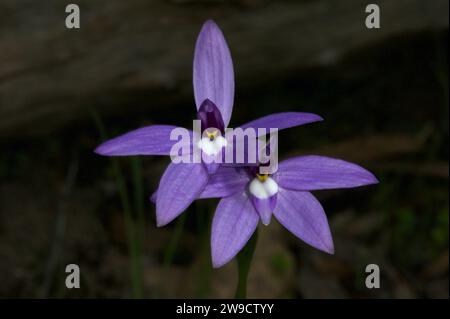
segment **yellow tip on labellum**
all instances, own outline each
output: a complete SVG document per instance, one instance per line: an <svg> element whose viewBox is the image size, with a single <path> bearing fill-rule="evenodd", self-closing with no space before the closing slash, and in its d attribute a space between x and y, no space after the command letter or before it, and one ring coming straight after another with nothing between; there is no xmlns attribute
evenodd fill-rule
<svg viewBox="0 0 450 319"><path fill-rule="evenodd" d="M206 134L208 138L212 141L214 140L218 132L218 130L215 130L211 132L206 131Z"/></svg>
<svg viewBox="0 0 450 319"><path fill-rule="evenodd" d="M264 174L260 175L261 174L256 174L258 179L260 180L258 181L264 182L268 179L269 175L268 174Z"/></svg>

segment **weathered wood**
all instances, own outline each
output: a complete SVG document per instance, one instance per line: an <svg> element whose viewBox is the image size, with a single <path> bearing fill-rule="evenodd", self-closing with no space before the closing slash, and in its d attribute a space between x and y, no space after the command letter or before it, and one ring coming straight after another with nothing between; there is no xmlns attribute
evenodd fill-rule
<svg viewBox="0 0 450 319"><path fill-rule="evenodd" d="M76 1L81 9L81 30L69 30L64 27L66 3L58 0L39 1L29 0L2 0L0 6L0 139L50 132L78 119L87 119L90 106L106 109L112 114L145 107L152 111L175 105L191 96L191 66L195 39L203 21L209 18L215 19L224 31L234 58L238 87L256 85L260 79L296 71L304 67L333 63L348 52L401 33L448 27L448 0L378 0L377 4L381 7L381 29L366 29L364 22L366 15L364 11L367 1L358 0L274 1L164 1L134 0L120 1L100 0L94 1L82 0Z"/></svg>

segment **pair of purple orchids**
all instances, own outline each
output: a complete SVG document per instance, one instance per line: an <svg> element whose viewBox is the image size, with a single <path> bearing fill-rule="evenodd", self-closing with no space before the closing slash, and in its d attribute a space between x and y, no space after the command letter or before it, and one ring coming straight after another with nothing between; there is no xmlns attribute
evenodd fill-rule
<svg viewBox="0 0 450 319"><path fill-rule="evenodd" d="M156 203L157 226L164 226L176 218L196 199L209 198L220 198L212 223L211 244L213 268L221 267L232 259L246 244L256 229L260 220L265 225L269 225L272 213L278 221L293 234L315 248L333 254L334 250L333 242L326 216L321 205L310 191L326 189L349 188L378 183L376 177L368 171L357 165L337 159L313 155L296 157L280 162L277 171L272 174L261 174L255 165L241 165L210 164L203 161L199 163L171 163L164 172L157 191L150 199ZM197 143L191 145L191 149L196 147L209 156L214 156L226 146L226 142L217 131L224 132L230 120L234 101L234 72L230 52L222 32L214 22L210 20L204 23L196 43L193 67L193 86L198 119L201 123L201 129L206 135ZM176 141L171 140L171 132L178 127L167 125L152 125L135 130L107 141L96 148L95 153L108 156L153 155L169 155ZM311 113L285 112L272 114L255 120L241 126L242 129L252 128L256 131L261 128L278 130L323 120L320 116Z"/></svg>

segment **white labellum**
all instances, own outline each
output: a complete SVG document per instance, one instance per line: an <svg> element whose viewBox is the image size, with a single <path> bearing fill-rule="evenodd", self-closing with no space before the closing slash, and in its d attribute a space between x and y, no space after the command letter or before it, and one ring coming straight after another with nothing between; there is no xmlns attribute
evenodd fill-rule
<svg viewBox="0 0 450 319"><path fill-rule="evenodd" d="M207 137L203 137L200 141L199 140L197 145L203 152L209 156L215 155L219 153L223 147L227 146L227 142L225 138L221 136L218 136L213 139L215 140L209 140L211 139Z"/></svg>
<svg viewBox="0 0 450 319"><path fill-rule="evenodd" d="M254 178L251 182L249 186L249 189L250 193L259 199L266 199L274 195L278 192L278 185L272 178L268 177L264 182L260 181L258 178Z"/></svg>

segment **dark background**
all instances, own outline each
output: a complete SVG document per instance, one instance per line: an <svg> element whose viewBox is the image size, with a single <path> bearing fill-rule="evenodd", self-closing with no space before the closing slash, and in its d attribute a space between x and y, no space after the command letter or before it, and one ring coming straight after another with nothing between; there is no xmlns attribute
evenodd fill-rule
<svg viewBox="0 0 450 319"><path fill-rule="evenodd" d="M316 192L328 215L335 243L335 256L329 256L302 243L273 220L268 227L260 227L259 240L249 279L249 298L448 298L448 214L448 0L377 0L381 10L381 29L366 29L364 22L366 1L354 0L279 1L261 0L211 1L180 0L76 1L81 10L81 30L65 29L65 1L1 0L0 11L0 298L90 297L233 297L237 276L235 261L218 270L211 270L209 244L210 218L218 201L196 201L181 218L162 228L156 228L154 206L148 200L170 158L156 157L114 159L96 156L92 150L104 139L147 124L191 125L195 112L191 80L194 43L203 21L212 17L222 28L233 56L236 78L236 95L231 127L270 113L285 111L302 111L320 114L326 121L280 132L280 160L296 154L322 154L355 162L374 172L381 184L357 189ZM74 263L81 267L81 289L65 289L65 265ZM370 290L365 287L365 266L374 263L381 267L381 288Z"/></svg>

